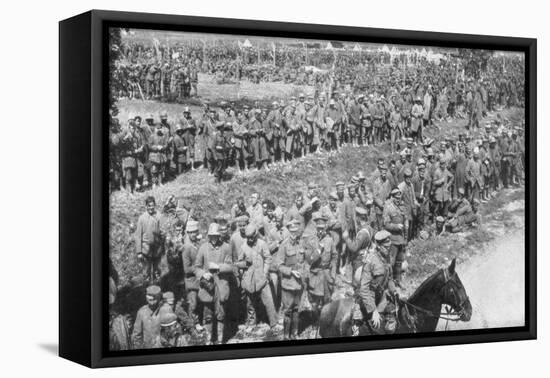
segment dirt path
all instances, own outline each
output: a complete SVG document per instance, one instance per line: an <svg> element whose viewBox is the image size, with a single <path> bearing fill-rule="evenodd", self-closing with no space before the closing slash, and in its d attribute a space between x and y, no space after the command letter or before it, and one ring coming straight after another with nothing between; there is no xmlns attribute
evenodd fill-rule
<svg viewBox="0 0 550 378"><path fill-rule="evenodd" d="M520 229L497 239L487 247L486 252L457 267L458 273L464 285L472 303L473 311L472 319L467 323L461 322L455 323L449 322L447 329L451 330L519 326L524 326L524 283L525 255L524 230ZM441 321L437 330L445 330L446 322Z"/></svg>

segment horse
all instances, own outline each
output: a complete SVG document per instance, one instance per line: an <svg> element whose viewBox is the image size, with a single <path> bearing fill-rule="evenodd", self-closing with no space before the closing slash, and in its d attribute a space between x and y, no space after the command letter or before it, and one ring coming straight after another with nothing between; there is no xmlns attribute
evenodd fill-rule
<svg viewBox="0 0 550 378"><path fill-rule="evenodd" d="M448 267L438 270L424 281L407 300L398 299L398 326L395 333L411 333L434 332L440 318L467 322L471 319L472 307L469 298L461 281L455 269L456 265L456 257ZM333 301L322 308L319 321L319 334L322 338L331 337L351 336L352 314L355 299L348 297ZM453 312L446 315L457 315L455 319L441 314L442 305L449 306ZM360 335L372 333L365 327L361 327Z"/></svg>

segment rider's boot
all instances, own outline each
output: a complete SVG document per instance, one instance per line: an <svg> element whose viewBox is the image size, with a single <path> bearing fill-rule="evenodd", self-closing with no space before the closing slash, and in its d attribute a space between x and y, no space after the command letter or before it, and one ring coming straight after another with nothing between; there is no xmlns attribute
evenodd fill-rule
<svg viewBox="0 0 550 378"><path fill-rule="evenodd" d="M299 313L296 311L295 310L292 314L292 316L291 321L292 319L291 332L290 339L293 340L297 339L298 335L299 325Z"/></svg>
<svg viewBox="0 0 550 378"><path fill-rule="evenodd" d="M283 334L284 332L284 338L285 340L290 338L291 326L291 317L285 313L284 318L283 325L284 329Z"/></svg>

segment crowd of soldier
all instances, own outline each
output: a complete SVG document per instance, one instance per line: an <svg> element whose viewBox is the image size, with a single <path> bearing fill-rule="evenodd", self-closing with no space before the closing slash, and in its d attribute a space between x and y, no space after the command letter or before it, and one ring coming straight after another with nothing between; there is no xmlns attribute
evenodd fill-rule
<svg viewBox="0 0 550 378"><path fill-rule="evenodd" d="M395 153L397 144L403 138L411 137L416 144L424 141L423 130L427 127L436 127L434 121L453 119L459 113L464 113L468 120L466 128L472 131L479 129L483 117L496 109L499 99L493 96L488 81L477 82L470 79L463 90L457 91L456 86L444 87L438 90L430 85L394 87L388 88L386 95L379 93L366 95L360 92L353 94L331 90L331 97L322 91L318 96L301 94L297 98L291 97L286 103L274 101L269 109L260 107L257 101L252 107L245 105L238 109L234 104L222 102L219 110L205 102L201 113L196 117L192 116L189 107L185 107L181 116L175 115L175 124L169 123L167 112L160 114L160 122L156 123L153 114L148 115L143 124L141 116L130 117L126 126L119 132L111 134L111 180L113 189L122 187L129 191L158 185L188 170L192 170L200 165L221 181L225 169L233 165L238 171L252 169L269 169L274 162L284 162L316 152L335 151L345 146L375 145L389 140L391 153ZM505 105L514 105L508 101Z"/></svg>
<svg viewBox="0 0 550 378"><path fill-rule="evenodd" d="M407 245L413 239L438 237L480 225L479 204L489 199L501 189L522 184L524 171L523 128L519 126L488 124L472 139L468 133L435 141L429 139L418 145L409 137L396 160L380 158L375 173L368 179L361 171L348 182L336 182L332 192L322 190L314 183L309 184L306 192L296 192L293 203L285 210L267 198L261 200L259 194L252 194L248 207L242 196L227 214L221 213L210 222L205 242L200 235L199 224L187 209L177 212L179 206L172 196L161 212L179 214L172 230L162 230L155 198L146 198L146 210L139 219L134 233L137 257L142 264L145 280L151 285L147 290L147 304L139 310L133 327L132 344L134 348L146 348L188 345L202 333L212 343L224 343L233 332L224 325L235 324L255 325L263 313L274 334L282 329L284 338L293 339L298 336L300 313L306 311L312 314L312 325L317 322L321 308L331 300L338 277L345 282L349 276L357 298L353 314L354 326L367 322L374 331L387 333L395 330L394 305L387 293L399 290L406 265ZM161 277L159 263L164 256L170 269Z"/></svg>

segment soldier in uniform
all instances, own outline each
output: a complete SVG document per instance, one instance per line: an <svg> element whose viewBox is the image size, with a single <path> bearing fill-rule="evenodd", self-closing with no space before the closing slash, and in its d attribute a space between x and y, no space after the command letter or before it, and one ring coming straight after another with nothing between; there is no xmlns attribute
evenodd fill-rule
<svg viewBox="0 0 550 378"><path fill-rule="evenodd" d="M246 243L241 244L241 249L237 263L235 264L238 268L243 270L241 285L246 294L247 300L247 324L251 326L257 323L257 315L260 303L264 306L267 314L269 323L272 328L277 325L277 313L275 309L272 293L268 284L269 271L272 261L272 257L266 242L258 238L258 232L255 224L250 224L245 228Z"/></svg>
<svg viewBox="0 0 550 378"><path fill-rule="evenodd" d="M393 268L393 278L396 284L400 286L402 271L402 265L405 260L405 252L407 240L406 237L406 233L408 229L408 218L406 214L405 209L402 203L402 193L397 187L391 191L391 198L385 202L383 213L383 217L384 229L390 233L391 246L390 251L390 255Z"/></svg>
<svg viewBox="0 0 550 378"><path fill-rule="evenodd" d="M419 162L417 169L417 175L412 178L412 183L417 204L417 213L415 221L415 226L414 235L418 234L418 231L422 229L427 225L430 208L431 181L426 176L426 165Z"/></svg>
<svg viewBox="0 0 550 378"><path fill-rule="evenodd" d="M339 147L340 132L340 128L343 121L343 117L339 108L336 103L334 99L329 100L329 107L326 112L325 120L327 127L327 139L328 137L327 146L330 152L332 150L337 151Z"/></svg>
<svg viewBox="0 0 550 378"><path fill-rule="evenodd" d="M419 137L422 133L421 129L422 129L423 118L424 110L421 104L422 100L418 97L417 97L413 106L411 110L411 135L414 140L418 143Z"/></svg>
<svg viewBox="0 0 550 378"><path fill-rule="evenodd" d="M402 200L406 213L408 220L409 227L406 231L407 239L409 241L415 237L415 233L416 227L415 222L417 215L418 204L416 198L414 187L412 183L412 170L407 167L404 171L404 180L398 185L398 189L402 192Z"/></svg>
<svg viewBox="0 0 550 378"><path fill-rule="evenodd" d="M447 162L443 156L441 156L438 167L435 170L432 177L432 189L434 193L433 199L434 203L434 209L433 213L437 216L441 216L446 217L448 209L448 205L450 200L450 194L449 189L452 185L454 181L454 176L447 170Z"/></svg>
<svg viewBox="0 0 550 378"><path fill-rule="evenodd" d="M199 283L199 288L198 297L203 307L203 320L206 330L210 336L213 343L220 344L224 341L224 327L225 317L227 312L225 307L228 302L233 274L233 258L229 245L222 242L218 223L211 223L208 230L208 242L201 245L198 251L195 262L195 275Z"/></svg>
<svg viewBox="0 0 550 378"><path fill-rule="evenodd" d="M474 209L479 202L478 200L474 199L476 205L472 206L469 201L465 198L465 193L462 188L459 192L459 197L453 201L449 207L448 219L446 224L449 231L453 233L460 232L467 226L475 223L479 224L480 222L479 216Z"/></svg>
<svg viewBox="0 0 550 378"><path fill-rule="evenodd" d="M165 245L166 257L168 268L168 273L162 276L161 281L161 287L165 294L168 292L174 296L174 292L178 299L183 298L185 285L183 271L182 255L184 243L184 233L185 225L182 220L178 220L174 225L173 232L169 233L166 237Z"/></svg>
<svg viewBox="0 0 550 378"><path fill-rule="evenodd" d="M312 215L317 231L316 235L310 241L306 246L305 253L306 262L309 266L308 285L308 292L310 301L315 319L319 316L321 309L325 304L330 302L334 287L337 269L337 262L338 256L335 243L331 236L327 232L327 226L328 218L321 212L317 212Z"/></svg>
<svg viewBox="0 0 550 378"><path fill-rule="evenodd" d="M183 118L181 122L183 130L183 139L185 140L187 147L187 159L189 163L191 170L195 170L194 163L195 165L195 139L197 128L195 120L191 116L189 107L185 107L183 113Z"/></svg>
<svg viewBox="0 0 550 378"><path fill-rule="evenodd" d="M490 136L489 141L489 149L488 153L492 168L490 178L490 186L493 192L496 192L500 187L500 182L501 160L501 155L499 147L497 146L496 139L492 136Z"/></svg>
<svg viewBox="0 0 550 378"><path fill-rule="evenodd" d="M224 171L225 171L227 149L228 147L227 141L224 135L224 129L225 123L221 122L217 124L217 132L213 140L213 157L215 162L214 165L214 175L217 183L220 183L222 180Z"/></svg>
<svg viewBox="0 0 550 378"><path fill-rule="evenodd" d="M184 131L181 123L176 123L175 135L172 141L173 159L176 166L176 170L178 175L183 173L187 169L187 165L188 147L187 142L183 135Z"/></svg>
<svg viewBox="0 0 550 378"><path fill-rule="evenodd" d="M164 312L159 316L160 330L159 335L155 344L155 348L161 348L180 347L189 345L188 341L182 333L182 329L180 324L178 323L178 319L177 315L173 312Z"/></svg>
<svg viewBox="0 0 550 378"><path fill-rule="evenodd" d="M164 132L164 128L160 122L156 127L156 132L151 135L148 142L149 154L149 162L151 166L151 174L153 187L156 187L163 184L162 183L165 172L166 152L168 149L168 136Z"/></svg>
<svg viewBox="0 0 550 378"><path fill-rule="evenodd" d="M380 98L376 99L376 104L374 108L374 112L372 115L373 120L374 144L377 144L382 142L384 138L383 131L383 126L385 122L385 111Z"/></svg>
<svg viewBox="0 0 550 378"><path fill-rule="evenodd" d="M273 139L272 143L273 151L273 157L274 161L283 160L283 162L286 161L286 157L284 153L285 149L285 136L283 130L283 116L281 112L279 103L276 101L272 103L273 109L268 113L267 118L273 133Z"/></svg>
<svg viewBox="0 0 550 378"><path fill-rule="evenodd" d="M475 148L473 155L473 159L470 159L466 167L466 176L470 189L470 200L476 199L479 200L480 198L480 193L483 187L484 187L482 171L482 163L479 158L479 151Z"/></svg>
<svg viewBox="0 0 550 378"><path fill-rule="evenodd" d="M160 287L153 285L146 288L146 298L147 304L140 308L137 313L133 328L132 339L133 349L149 349L155 347L157 340L160 335L160 321L158 312L160 303L161 293Z"/></svg>
<svg viewBox="0 0 550 378"><path fill-rule="evenodd" d="M124 188L133 193L135 188L139 189L139 182L137 182L138 161L137 157L143 152L145 147L142 140L135 127L135 123L131 122L128 130L119 140L121 148L122 164L124 183Z"/></svg>
<svg viewBox="0 0 550 378"><path fill-rule="evenodd" d="M281 262L278 269L281 275L281 301L284 314L284 340L293 340L297 338L299 329L299 312L301 299L305 284L305 258L304 249L300 241L300 224L298 220L294 219L286 224L291 235L279 246L278 258Z"/></svg>
<svg viewBox="0 0 550 378"><path fill-rule="evenodd" d="M377 230L383 229L383 213L384 205L386 201L389 197L392 189L391 184L387 176L387 167L384 163L378 166L379 176L375 180L373 184L373 192L375 211L377 223Z"/></svg>
<svg viewBox="0 0 550 378"><path fill-rule="evenodd" d="M349 255L348 258L351 264L352 270L352 282L355 286L359 283L357 275L357 271L361 267L364 258L370 248L374 231L369 224L369 215L368 210L362 207L355 207L357 226L357 230L354 237L350 237L349 233L347 230L343 232L342 239L345 244Z"/></svg>
<svg viewBox="0 0 550 378"><path fill-rule="evenodd" d="M182 255L183 274L185 285L185 296L188 314L193 320L194 324L200 328L199 319L199 315L203 315L198 312L198 299L199 281L195 274L195 267L196 259L200 245L199 232L199 226L197 221L193 220L189 220L186 225L186 235L181 256Z"/></svg>
<svg viewBox="0 0 550 378"><path fill-rule="evenodd" d="M145 199L146 210L139 218L137 222L135 234L135 242L137 257L140 262L145 265L146 279L151 283L155 281L160 274L159 263L163 253L164 240L164 236L161 231L159 215L157 213L156 208L155 198L150 196Z"/></svg>
<svg viewBox="0 0 550 378"><path fill-rule="evenodd" d="M353 147L363 143L362 142L363 134L361 124L362 119L363 103L363 99L364 97L361 93L356 99L352 99L348 108L349 120L349 125L350 141Z"/></svg>
<svg viewBox="0 0 550 378"><path fill-rule="evenodd" d="M390 255L390 250L392 245L391 234L385 230L381 230L376 233L374 237L375 241L375 249L366 256L361 273L359 287L359 291L354 308L353 315L352 336L358 336L361 325L365 323L370 332L377 334L387 334L394 333L397 327L397 321L395 311L394 297L396 289L392 276L392 267Z"/></svg>

